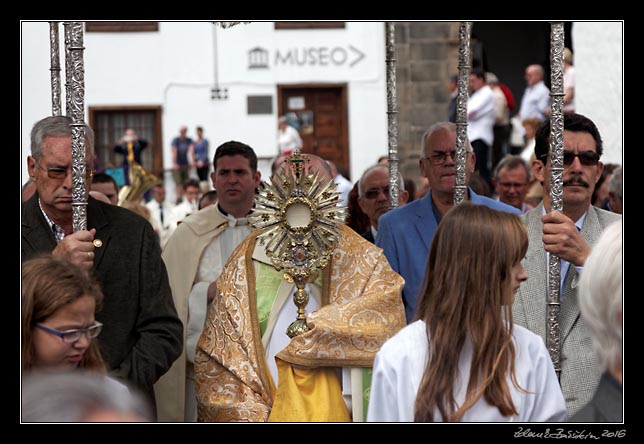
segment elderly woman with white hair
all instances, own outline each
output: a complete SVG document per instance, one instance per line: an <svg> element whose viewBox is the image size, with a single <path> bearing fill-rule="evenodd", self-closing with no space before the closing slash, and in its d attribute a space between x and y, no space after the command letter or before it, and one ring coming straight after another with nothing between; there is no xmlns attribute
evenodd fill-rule
<svg viewBox="0 0 644 444"><path fill-rule="evenodd" d="M613 223L605 229L585 263L579 285L579 301L581 314L591 333L594 345L604 372L592 400L571 418L570 422L619 422L623 421L622 390L622 321L623 317L622 304L622 220Z"/></svg>

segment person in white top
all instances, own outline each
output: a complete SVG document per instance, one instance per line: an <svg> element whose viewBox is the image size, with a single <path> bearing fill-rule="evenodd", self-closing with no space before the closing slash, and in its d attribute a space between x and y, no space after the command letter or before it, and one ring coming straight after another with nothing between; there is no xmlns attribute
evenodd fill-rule
<svg viewBox="0 0 644 444"><path fill-rule="evenodd" d="M348 195L353 187L353 183L339 172L336 166L332 161L326 160L332 172L333 176L333 180L337 185L337 190L340 194L341 204L347 207L348 201Z"/></svg>
<svg viewBox="0 0 644 444"><path fill-rule="evenodd" d="M277 154L286 155L291 155L295 149L302 149L302 140L298 131L298 130L289 125L286 116L281 116L278 121L278 137L277 141L279 153Z"/></svg>
<svg viewBox="0 0 644 444"><path fill-rule="evenodd" d="M474 69L470 75L469 79L469 83L472 93L468 101L467 111L468 113L468 123L467 132L476 156L476 171L477 169L490 187L491 181L490 167L488 163L489 154L494 140L494 132L493 128L495 123L497 102L495 95L491 88L487 85L484 72L479 69Z"/></svg>
<svg viewBox="0 0 644 444"><path fill-rule="evenodd" d="M170 236L181 222L188 216L198 211L198 202L201 196L201 185L198 179L194 178L188 178L183 184L184 193L182 201L174 207L170 213L169 221L170 229Z"/></svg>
<svg viewBox="0 0 644 444"><path fill-rule="evenodd" d="M464 202L451 209L443 218L434 236L426 268L425 281L420 291L415 320L383 345L375 358L367 420L371 421L462 422L536 422L563 421L565 417L565 402L547 349L539 336L522 327L513 325L511 309L515 293L528 276L521 263L528 246L527 230L518 216L493 210L487 207Z"/></svg>
<svg viewBox="0 0 644 444"><path fill-rule="evenodd" d="M172 218L172 214L174 207L174 205L166 201L166 194L165 187L163 182L158 182L153 187L151 192L152 198L146 205L150 212L150 217L153 228L158 233L161 248L163 249L174 227L171 228L170 222Z"/></svg>

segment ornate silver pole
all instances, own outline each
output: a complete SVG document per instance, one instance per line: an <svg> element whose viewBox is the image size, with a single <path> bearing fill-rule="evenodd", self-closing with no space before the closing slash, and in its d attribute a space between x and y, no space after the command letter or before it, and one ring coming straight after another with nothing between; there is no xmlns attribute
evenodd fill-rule
<svg viewBox="0 0 644 444"><path fill-rule="evenodd" d="M563 60L564 38L564 27L562 22L552 22L551 27L551 47L550 51L551 73L551 95L550 138L550 211L563 211L563 204L562 200L563 192L563 100L564 96L563 81ZM549 268L546 337L546 345L550 354L557 376L560 377L561 370L560 361L560 326L559 322L560 302L560 258L550 253L549 258Z"/></svg>
<svg viewBox="0 0 644 444"><path fill-rule="evenodd" d="M65 56L65 87L66 103L65 116L72 117L71 112L72 114L71 107L72 109L71 100L71 74L72 70L71 63L70 45L71 33L71 27L72 23L68 22L63 23L64 34Z"/></svg>
<svg viewBox="0 0 644 444"><path fill-rule="evenodd" d="M397 140L398 136L397 119L396 73L395 38L395 24L392 22L386 22L386 63L387 103L388 125L389 173L389 195L391 208L398 207L399 186L398 181L399 174L398 167L398 153Z"/></svg>
<svg viewBox="0 0 644 444"><path fill-rule="evenodd" d="M66 48L66 54L70 53L70 60L66 62L66 67L70 67L70 73L66 75L70 80L71 89L66 89L68 108L68 115L71 107L72 129L72 198L73 220L73 231L85 230L87 226L87 220L86 207L87 203L86 182L86 159L85 136L84 101L83 22L71 22L66 29L69 33L69 44Z"/></svg>
<svg viewBox="0 0 644 444"><path fill-rule="evenodd" d="M454 204L461 204L465 199L467 187L466 182L466 150L467 128L467 108L469 85L470 63L470 41L472 22L461 22L459 28L459 50L458 73L458 83L456 125L457 129L456 134L456 179L454 193Z"/></svg>
<svg viewBox="0 0 644 444"><path fill-rule="evenodd" d="M60 116L62 112L61 109L61 84L60 73L61 69L60 67L59 44L59 30L58 26L59 22L49 22L50 28L50 70L51 82L52 104L52 116Z"/></svg>

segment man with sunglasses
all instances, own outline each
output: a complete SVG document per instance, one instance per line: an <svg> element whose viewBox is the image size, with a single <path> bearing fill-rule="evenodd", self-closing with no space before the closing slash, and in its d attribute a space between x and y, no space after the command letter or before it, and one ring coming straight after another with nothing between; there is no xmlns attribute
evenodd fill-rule
<svg viewBox="0 0 644 444"><path fill-rule="evenodd" d="M154 400L153 385L168 369L181 352L183 326L176 313L160 248L151 224L132 211L98 201L90 196L87 200L87 230L73 231L72 200L72 120L65 116L49 116L36 123L31 131L31 155L27 158L29 176L36 183L37 191L22 207L22 225L21 240L22 262L40 254L60 256L86 269L94 268L104 293L103 309L96 314L96 319L104 325L98 342L111 375L122 379L135 386ZM92 129L85 125L86 165L86 192L92 175L94 137ZM95 330L86 332L90 337L99 333Z"/></svg>
<svg viewBox="0 0 644 444"><path fill-rule="evenodd" d="M418 291L424 277L429 248L434 234L442 217L454 204L454 193L456 170L455 148L456 144L456 124L448 122L438 122L430 127L422 137L419 164L421 175L428 179L430 190L424 197L382 215L379 220L375 245L382 248L392 268L406 279L403 294L407 323L412 322L418 298ZM520 214L518 209L487 197L478 195L468 186L466 199L477 205L484 205L499 211ZM474 171L477 159L470 142L466 138L465 182L469 185L470 177Z"/></svg>
<svg viewBox="0 0 644 444"><path fill-rule="evenodd" d="M378 164L368 168L363 173L358 183L358 204L364 213L368 216L370 223L370 227L366 232L362 233L362 237L373 243L377 234L379 218L392 208L390 203L389 194L389 171L388 166L382 164ZM405 189L403 177L398 172L398 206L402 206L408 202L409 194Z"/></svg>
<svg viewBox="0 0 644 444"><path fill-rule="evenodd" d="M537 160L532 161L532 172L544 187L543 202L534 209L522 215L529 236L529 248L523 263L528 275L528 280L522 284L513 304L513 321L542 336L545 342L547 324L548 254L555 254L561 259L560 284L561 305L559 314L561 362L561 386L566 402L568 418L590 400L600 380L601 372L598 358L592 347L590 334L580 314L577 296L577 281L592 247L604 229L613 221L620 220L621 216L592 206L591 201L594 188L602 173L603 165L599 160L603 151L601 136L595 124L588 118L579 114L565 113L564 117L563 192L563 212L550 212L550 176L552 167L549 150L550 122L545 120L538 129L535 138L535 153Z"/></svg>

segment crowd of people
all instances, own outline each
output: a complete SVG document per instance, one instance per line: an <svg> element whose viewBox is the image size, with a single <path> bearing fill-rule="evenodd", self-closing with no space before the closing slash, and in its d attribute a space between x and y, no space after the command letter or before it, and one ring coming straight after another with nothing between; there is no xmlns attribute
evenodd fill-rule
<svg viewBox="0 0 644 444"><path fill-rule="evenodd" d="M94 131L85 125L87 226L75 231L72 204L72 119L62 116L45 117L33 126L22 210L22 420L26 422L198 422L347 422L506 422L622 422L622 167L602 163L603 143L599 130L588 117L574 113L571 91L563 121L563 210L551 211L550 127L541 66L531 64L526 70L527 88L518 112L522 119L537 119L530 161L494 142L496 137L509 138L510 108L515 108L498 77L473 69L465 155L465 202L455 205L457 124L439 121L428 127L419 141L419 172L425 183L421 194L410 192L408 182L399 173L397 208L390 203L390 179L386 159L366 168L354 183L343 176L332 162L310 153L301 155L302 140L294 137L286 119L279 120L278 153L269 178L262 178L254 148L234 139L219 145L210 159L208 142L199 126L196 141L188 137L185 125L172 143L174 181L182 188L181 202L167 202L164 181L152 183L149 199L120 206L118 184L110 174L94 172ZM295 185L284 178L296 178L326 197L337 195L335 206L349 208L347 223L318 222L316 207L299 188L283 209L273 193L270 206L283 220L280 225L305 236L316 222L326 226L303 243L310 253L324 243L319 236L333 240L329 260L314 270L303 287L268 254L280 236L264 239L275 227L257 228L251 223L260 192L269 183L279 191ZM559 313L560 367L556 369L546 343L549 293L548 268L550 254L560 258ZM129 128L114 149L131 169L148 143ZM291 337L286 328L301 313L294 303L306 293L305 331ZM300 246L288 244L281 260L302 266ZM499 114L497 104L505 103L506 111Z"/></svg>

